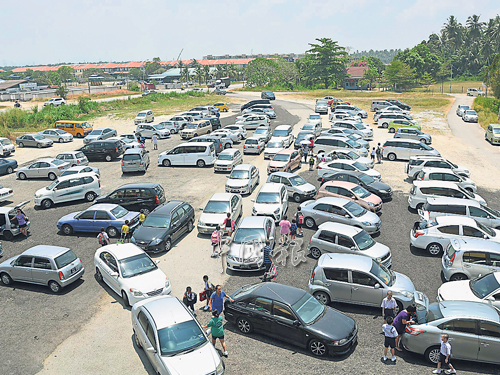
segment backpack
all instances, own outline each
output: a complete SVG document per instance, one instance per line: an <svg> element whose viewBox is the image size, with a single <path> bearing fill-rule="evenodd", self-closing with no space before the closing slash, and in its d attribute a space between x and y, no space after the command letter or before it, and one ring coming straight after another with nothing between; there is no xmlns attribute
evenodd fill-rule
<svg viewBox="0 0 500 375"><path fill-rule="evenodd" d="M300 212L298 215L298 222L299 224L303 224L304 222L304 218L302 214Z"/></svg>
<svg viewBox="0 0 500 375"><path fill-rule="evenodd" d="M106 240L103 234L104 233L99 233L98 238L98 239L100 245L104 245L107 244Z"/></svg>
<svg viewBox="0 0 500 375"><path fill-rule="evenodd" d="M220 240L219 233L216 229L212 234L211 237L211 241L214 245L214 243L219 243Z"/></svg>

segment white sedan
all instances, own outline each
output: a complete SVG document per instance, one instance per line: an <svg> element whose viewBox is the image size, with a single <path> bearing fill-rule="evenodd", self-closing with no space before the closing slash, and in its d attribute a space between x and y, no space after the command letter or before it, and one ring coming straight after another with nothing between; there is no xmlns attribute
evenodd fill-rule
<svg viewBox="0 0 500 375"><path fill-rule="evenodd" d="M241 135L240 139L245 139L247 136L247 132L243 125L233 124L235 125L229 125L224 127L223 129L225 129L229 130L234 133L240 134Z"/></svg>
<svg viewBox="0 0 500 375"><path fill-rule="evenodd" d="M171 287L170 282L164 273L157 267L156 262L151 259L144 251L135 245L130 243L124 244L112 244L99 248L96 252L94 258L95 276L98 281L106 283L113 291L122 297L123 301L126 306L131 306L138 302L154 296L166 295L170 295L171 291Z"/></svg>
<svg viewBox="0 0 500 375"><path fill-rule="evenodd" d="M326 174L334 172L353 171L357 171L362 172L371 177L379 181L381 180L381 175L378 171L369 168L365 165L355 160L337 160L335 161L325 162L318 164L318 177L321 177Z"/></svg>
<svg viewBox="0 0 500 375"><path fill-rule="evenodd" d="M0 185L0 201L4 201L12 197L13 197L14 193L13 194L13 189L7 188L4 187Z"/></svg>

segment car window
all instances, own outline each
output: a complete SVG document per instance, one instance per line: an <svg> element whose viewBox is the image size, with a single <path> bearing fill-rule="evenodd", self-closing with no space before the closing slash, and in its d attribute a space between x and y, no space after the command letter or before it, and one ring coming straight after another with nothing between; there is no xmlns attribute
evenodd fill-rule
<svg viewBox="0 0 500 375"><path fill-rule="evenodd" d="M480 321L480 329L479 334L482 336L486 336L499 338L500 336L500 326L497 324L490 322Z"/></svg>
<svg viewBox="0 0 500 375"><path fill-rule="evenodd" d="M475 320L469 319L456 319L444 323L439 326L440 329L447 331L452 331L473 334L475 334L476 330L476 324Z"/></svg>
<svg viewBox="0 0 500 375"><path fill-rule="evenodd" d="M338 236L338 245L341 246L348 248L355 247L354 243L351 238L348 237L340 234Z"/></svg>
<svg viewBox="0 0 500 375"><path fill-rule="evenodd" d="M171 219L171 224L172 226L176 225L179 221L180 220L179 216L176 211L172 216Z"/></svg>
<svg viewBox="0 0 500 375"><path fill-rule="evenodd" d="M490 253L490 262L492 266L496 267L500 267L500 254L498 254ZM500 299L500 298L495 297L497 300Z"/></svg>
<svg viewBox="0 0 500 375"><path fill-rule="evenodd" d="M331 243L335 243L335 238L336 234L332 232L325 230L321 230L320 234L318 235L318 239L321 240L326 241Z"/></svg>
<svg viewBox="0 0 500 375"><path fill-rule="evenodd" d="M77 219L81 219L92 220L94 217L94 213L96 212L92 210L88 210L80 214L77 218Z"/></svg>
<svg viewBox="0 0 500 375"><path fill-rule="evenodd" d="M356 271L352 271L352 281L353 283L361 285L374 287L374 285L380 282L372 276L361 272Z"/></svg>
<svg viewBox="0 0 500 375"><path fill-rule="evenodd" d="M444 226L436 229L439 231L439 232L454 235L459 235L459 226L457 225L451 225L449 226Z"/></svg>
<svg viewBox="0 0 500 375"><path fill-rule="evenodd" d="M119 199L124 197L125 190L121 189L112 193L109 197L111 199Z"/></svg>
<svg viewBox="0 0 500 375"><path fill-rule="evenodd" d="M470 213L470 215L476 217L487 218L488 216L488 215L484 210L474 207L470 206L472 207L469 207Z"/></svg>
<svg viewBox="0 0 500 375"><path fill-rule="evenodd" d="M330 205L321 203L319 204L317 204L313 209L315 210L329 213L330 211Z"/></svg>
<svg viewBox="0 0 500 375"><path fill-rule="evenodd" d="M118 272L118 267L116 259L108 252L105 251L101 253L99 257L112 271L117 272Z"/></svg>
<svg viewBox="0 0 500 375"><path fill-rule="evenodd" d="M110 219L109 214L105 211L97 211L95 216L95 220L108 220Z"/></svg>
<svg viewBox="0 0 500 375"><path fill-rule="evenodd" d="M326 186L325 189L327 191L334 194L339 194L339 188L335 186Z"/></svg>
<svg viewBox="0 0 500 375"><path fill-rule="evenodd" d="M19 267L31 267L32 263L32 257L30 256L21 256L16 260L15 265Z"/></svg>
<svg viewBox="0 0 500 375"><path fill-rule="evenodd" d="M486 253L480 252L465 252L463 256L463 262L468 263L482 265L486 265L487 263L486 257Z"/></svg>
<svg viewBox="0 0 500 375"><path fill-rule="evenodd" d="M346 270L334 269L326 268L324 269L323 269L325 276L328 280L343 282L348 282L348 271Z"/></svg>
<svg viewBox="0 0 500 375"><path fill-rule="evenodd" d="M43 269L47 269L48 270L52 269L51 263L49 259L43 258L39 258L35 257L34 260L33 268Z"/></svg>
<svg viewBox="0 0 500 375"><path fill-rule="evenodd" d="M270 182L276 183L280 183L280 177L276 175L272 175L270 179Z"/></svg>
<svg viewBox="0 0 500 375"><path fill-rule="evenodd" d="M267 314L271 314L272 308L272 300L264 298L256 298L254 301L248 304L248 308L249 308L256 311Z"/></svg>
<svg viewBox="0 0 500 375"><path fill-rule="evenodd" d="M147 329L148 319L145 314L141 311L139 311L137 318L140 324L144 331L145 332L147 332Z"/></svg>
<svg viewBox="0 0 500 375"><path fill-rule="evenodd" d="M186 214L189 214L191 212L192 208L189 204L186 203L185 205L184 203L182 207Z"/></svg>
<svg viewBox="0 0 500 375"><path fill-rule="evenodd" d="M125 192L124 197L127 198L138 198L140 195L140 189L138 188L128 188L130 189L126 189Z"/></svg>
<svg viewBox="0 0 500 375"><path fill-rule="evenodd" d="M467 226L463 226L463 235L466 236L474 237L479 238L484 238L484 233L478 229L473 227Z"/></svg>

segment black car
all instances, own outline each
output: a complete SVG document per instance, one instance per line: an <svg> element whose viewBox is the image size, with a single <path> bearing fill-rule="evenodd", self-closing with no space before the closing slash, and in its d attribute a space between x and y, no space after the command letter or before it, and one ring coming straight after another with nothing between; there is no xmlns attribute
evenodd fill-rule
<svg viewBox="0 0 500 375"><path fill-rule="evenodd" d="M254 100L250 101L247 103L242 105L241 107L241 111L245 110L245 109L250 107L256 104L270 104L270 100L268 99L262 99L258 100Z"/></svg>
<svg viewBox="0 0 500 375"><path fill-rule="evenodd" d="M408 104L404 103L399 100L395 99L387 99L388 102L392 104L397 106L403 110L411 110L411 108Z"/></svg>
<svg viewBox="0 0 500 375"><path fill-rule="evenodd" d="M382 182L378 181L362 172L356 171L344 171L346 172L341 172L326 174L321 178L321 185L329 181L345 181L354 183L361 186L370 192L380 197L383 201L387 201L391 199L393 194L392 190L389 185Z"/></svg>
<svg viewBox="0 0 500 375"><path fill-rule="evenodd" d="M231 295L233 302L226 301L224 313L226 320L234 324L241 333L248 334L254 330L294 345L307 349L316 356L325 356L329 354L344 354L351 350L356 343L358 328L354 320L339 311L322 304L313 296L304 290L272 282L244 286Z"/></svg>
<svg viewBox="0 0 500 375"><path fill-rule="evenodd" d="M124 152L123 146L121 141L117 140L105 140L101 141L94 141L88 144L77 150L83 152L89 160L100 160L111 161L115 158L120 157Z"/></svg>
<svg viewBox="0 0 500 375"><path fill-rule="evenodd" d="M210 117L206 117L203 119L210 120L212 127L212 131L214 131L221 128L221 124L220 119L214 116Z"/></svg>
<svg viewBox="0 0 500 375"><path fill-rule="evenodd" d="M158 207L147 216L143 224L134 231L131 241L144 250L148 252L160 252L169 251L174 243L184 234L192 231L194 227L194 210L192 206L185 201L173 200L165 203Z"/></svg>
<svg viewBox="0 0 500 375"><path fill-rule="evenodd" d="M109 194L96 199L94 203L107 203L118 204L131 211L138 211L142 209L144 210L146 215L147 214L166 201L163 187L157 183L137 183L135 184L127 184L118 188Z"/></svg>
<svg viewBox="0 0 500 375"><path fill-rule="evenodd" d="M264 99L275 100L275 94L271 91L262 91L261 94L261 99Z"/></svg>

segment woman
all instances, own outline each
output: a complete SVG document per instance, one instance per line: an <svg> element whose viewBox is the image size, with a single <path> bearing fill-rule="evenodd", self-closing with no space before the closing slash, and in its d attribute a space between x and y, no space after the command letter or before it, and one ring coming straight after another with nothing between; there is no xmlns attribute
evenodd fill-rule
<svg viewBox="0 0 500 375"><path fill-rule="evenodd" d="M28 236L27 231L27 223L28 219L24 213L19 209L18 208L16 216L14 217L16 218L18 222L19 228L22 234L23 234L27 237Z"/></svg>
<svg viewBox="0 0 500 375"><path fill-rule="evenodd" d="M203 326L204 329L211 327L212 341L213 346L215 347L217 339L220 341L224 351L223 354L226 358L228 356L227 347L225 343L224 337L223 318L219 314L218 310L214 309L212 312L212 318L206 326Z"/></svg>
<svg viewBox="0 0 500 375"><path fill-rule="evenodd" d="M223 230L227 232L228 236L231 237L234 226L235 221L231 219L231 214L229 213L227 213L227 217L223 222Z"/></svg>
<svg viewBox="0 0 500 375"><path fill-rule="evenodd" d="M403 350L399 346L399 342L403 333L405 332L406 325L415 323L411 317L416 311L415 305L409 305L406 309L401 311L396 317L393 322L393 326L397 329L398 335L396 338L396 350L401 351Z"/></svg>

